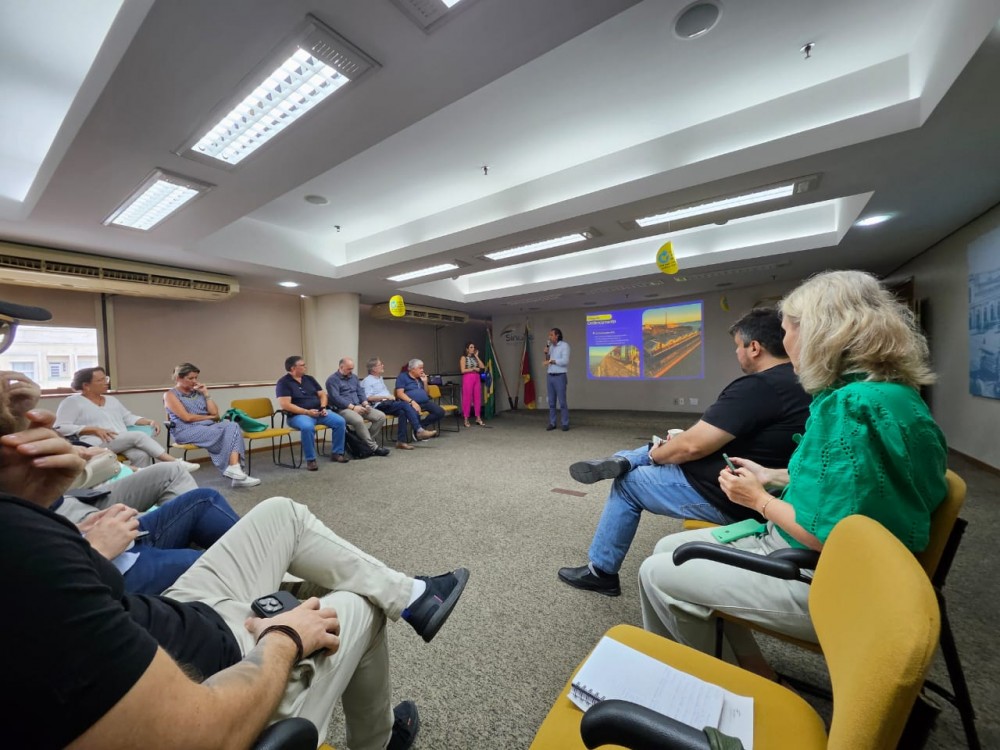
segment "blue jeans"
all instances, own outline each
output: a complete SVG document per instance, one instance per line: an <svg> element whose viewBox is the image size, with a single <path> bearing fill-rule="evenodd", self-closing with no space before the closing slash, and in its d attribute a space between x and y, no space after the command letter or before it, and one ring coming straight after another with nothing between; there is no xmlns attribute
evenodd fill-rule
<svg viewBox="0 0 1000 750"><path fill-rule="evenodd" d="M648 456L648 448L644 447L630 451L622 451L616 454L629 460L633 469L615 479L589 550L589 560L594 566L607 573L617 573L629 549L638 527L642 511L678 518L688 518L726 524L739 519L731 519L700 495L688 482L678 465L653 465Z"/></svg>
<svg viewBox="0 0 1000 750"><path fill-rule="evenodd" d="M425 403L417 403L421 410L428 412L428 415L421 420L421 424L424 429L433 428L445 415L444 409L438 405L435 401L428 399Z"/></svg>
<svg viewBox="0 0 1000 750"><path fill-rule="evenodd" d="M408 442L408 425L412 427L414 434L422 428L418 412L407 403L401 400L392 400L390 401L381 401L376 404L376 408L388 415L394 415L397 419L397 442L402 443Z"/></svg>
<svg viewBox="0 0 1000 750"><path fill-rule="evenodd" d="M126 589L129 593L159 594L172 585L202 554L202 550L189 549L192 543L205 549L212 545L236 524L238 516L219 492L209 488L200 488L182 494L140 517L139 529L150 533L138 540L132 550L139 554L135 562L124 574Z"/></svg>
<svg viewBox="0 0 1000 750"><path fill-rule="evenodd" d="M302 457L306 461L316 461L315 425L320 424L326 425L332 431L331 444L331 454L343 454L345 442L346 422L340 415L332 411L328 410L325 416L315 417L299 414L292 415L289 420L289 426L301 432Z"/></svg>
<svg viewBox="0 0 1000 750"><path fill-rule="evenodd" d="M549 403L549 424L553 426L557 424L556 420L557 402L561 405L561 424L565 427L569 425L569 417L568 406L566 401L567 381L567 373L549 373L547 376L547 395Z"/></svg>

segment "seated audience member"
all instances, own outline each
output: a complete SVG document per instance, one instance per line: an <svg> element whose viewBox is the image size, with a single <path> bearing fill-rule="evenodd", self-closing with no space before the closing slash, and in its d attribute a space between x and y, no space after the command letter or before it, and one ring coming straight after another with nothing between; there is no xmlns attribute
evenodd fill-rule
<svg viewBox="0 0 1000 750"><path fill-rule="evenodd" d="M126 592L137 594L160 594L170 586L213 544L235 525L239 518L220 493L210 488L200 488L179 496L167 504L142 514L133 508L120 504L116 504L87 516L77 527L93 548L110 561L123 576Z"/></svg>
<svg viewBox="0 0 1000 750"><path fill-rule="evenodd" d="M432 400L427 391L427 377L424 371L424 364L422 360L414 358L408 361L405 372L401 372L397 377L395 384L395 397L411 405L416 409L428 412L428 416L421 418L421 426L428 431L433 431L436 436L437 431L432 429L444 416L445 412L437 403Z"/></svg>
<svg viewBox="0 0 1000 750"><path fill-rule="evenodd" d="M370 404L354 370L355 364L353 359L345 357L340 360L338 369L326 381L326 390L329 401L357 436L365 442L376 456L389 456L389 450L379 446L377 441L373 439L372 433L378 434L385 425L385 415ZM365 422L370 422L373 427L370 431Z"/></svg>
<svg viewBox="0 0 1000 750"><path fill-rule="evenodd" d="M436 433L424 429L420 423L419 411L413 405L391 395L383 379L384 363L376 357L367 360L366 366L368 374L361 382L367 401L383 412L397 417L397 438L396 445L397 449L412 450L413 446L408 441L408 425L412 430L416 439L431 439Z"/></svg>
<svg viewBox="0 0 1000 750"><path fill-rule="evenodd" d="M864 514L878 521L916 553L928 544L932 512L946 498L946 443L917 389L935 379L928 367L928 347L910 312L871 276L854 270L820 273L793 290L782 302L784 345L805 390L812 395L809 420L787 469L769 469L736 453L732 459L738 470L721 469L718 480L729 499L766 519L758 531L731 543L735 547L762 555L790 547L820 550L834 526L847 515ZM717 543L709 530L700 530L664 537L639 570L644 628L707 652L714 651L715 626L707 619L711 610L727 612L803 640L816 642L807 604L809 586L703 560L674 565L671 553L681 544L693 540ZM749 631L727 622L725 659L751 667L763 660ZM765 487L783 488L779 498L769 493Z"/></svg>
<svg viewBox="0 0 1000 750"><path fill-rule="evenodd" d="M728 385L695 425L660 445L621 452L610 458L574 463L569 471L576 480L587 484L606 478L615 479L590 547L588 566L560 568L559 578L568 585L613 596L620 595L619 570L637 531L642 511L679 518L690 518L725 524L756 516L752 509L729 501L718 484L718 472L726 466L721 453L739 455L769 465L786 466L795 446L792 435L803 432L810 400L799 384L783 346L780 317L774 309L754 309L728 329L736 344L736 357L744 375Z"/></svg>
<svg viewBox="0 0 1000 750"><path fill-rule="evenodd" d="M3 657L8 682L20 687L8 697L5 741L12 746L126 748L142 736L169 737L172 746L181 747L248 746L268 722L289 716L306 717L324 735L336 703L342 699L349 746L357 750L410 748L418 718L413 702L400 703L393 718L385 620L405 619L426 642L431 640L453 611L469 576L465 568L433 578L410 578L358 550L320 523L305 506L277 496L260 503L209 549L161 596L127 594L120 572L90 546L73 525L48 510L80 471L84 461L50 427L54 419L48 412L30 411L28 429L0 437L0 564L9 597L19 605L6 615ZM331 589L332 593L266 619L251 616L251 601L276 591L286 571ZM49 643L59 647L26 649L28 643ZM59 709L59 721L52 721L53 706Z"/></svg>
<svg viewBox="0 0 1000 750"><path fill-rule="evenodd" d="M309 471L318 470L316 450L315 429L317 424L325 424L331 431L331 462L346 463L350 460L344 454L346 423L343 417L327 409L328 395L314 378L306 373L306 364L300 355L293 355L285 359L286 375L277 381L276 392L280 407L289 415L289 426L300 431L303 458Z"/></svg>
<svg viewBox="0 0 1000 750"><path fill-rule="evenodd" d="M106 448L117 454L123 454L133 466L139 468L151 465L154 460L181 463L189 472L200 468L199 464L180 460L172 456L153 438L141 431L129 431L128 427L134 425L149 425L157 436L160 432L160 426L155 420L134 415L115 397L106 395L111 381L102 367L80 369L74 374L71 385L79 393L69 396L59 404L56 414L57 431L67 437L74 437L87 444Z"/></svg>
<svg viewBox="0 0 1000 750"><path fill-rule="evenodd" d="M200 369L190 363L184 363L174 368L173 377L175 387L164 394L164 406L172 425L173 436L176 442L194 444L206 450L215 466L226 478L231 479L233 487L252 487L260 484L260 479L248 476L243 468L245 461L245 449L242 431L235 422L220 419L219 410L206 385L199 382Z"/></svg>

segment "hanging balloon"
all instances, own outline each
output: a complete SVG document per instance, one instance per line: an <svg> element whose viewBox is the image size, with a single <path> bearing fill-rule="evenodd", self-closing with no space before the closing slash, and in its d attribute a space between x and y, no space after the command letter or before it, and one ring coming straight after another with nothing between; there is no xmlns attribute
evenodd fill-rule
<svg viewBox="0 0 1000 750"><path fill-rule="evenodd" d="M395 295L390 298L388 305L390 314L394 317L401 317L405 316L406 309L402 295Z"/></svg>
<svg viewBox="0 0 1000 750"><path fill-rule="evenodd" d="M672 249L672 242L668 241L657 251L656 258L656 263L661 272L672 275L678 273L679 267Z"/></svg>
<svg viewBox="0 0 1000 750"><path fill-rule="evenodd" d="M720 298L720 306L723 311L729 311L730 307L726 295L722 295Z"/></svg>

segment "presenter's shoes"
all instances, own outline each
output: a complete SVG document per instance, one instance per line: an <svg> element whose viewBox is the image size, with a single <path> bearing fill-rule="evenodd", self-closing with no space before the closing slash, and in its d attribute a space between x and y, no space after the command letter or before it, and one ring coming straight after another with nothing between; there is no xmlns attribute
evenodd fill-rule
<svg viewBox="0 0 1000 750"><path fill-rule="evenodd" d="M382 457L389 456L390 452L388 448L382 447L378 447L373 453L373 455Z"/></svg>
<svg viewBox="0 0 1000 750"><path fill-rule="evenodd" d="M397 442L395 445L396 448L402 450L414 450L414 446L408 443L402 442Z"/></svg>
<svg viewBox="0 0 1000 750"><path fill-rule="evenodd" d="M557 429L556 425L554 424L550 424L546 426L546 431L551 431Z"/></svg>
<svg viewBox="0 0 1000 750"><path fill-rule="evenodd" d="M588 565L577 567L562 567L558 572L559 579L565 583L575 588L599 593L609 596L619 596L621 592L618 574L597 573Z"/></svg>
<svg viewBox="0 0 1000 750"><path fill-rule="evenodd" d="M464 423L464 427L466 428L470 428L471 426L470 422L467 420L465 420Z"/></svg>
<svg viewBox="0 0 1000 750"><path fill-rule="evenodd" d="M486 427L487 426L484 421L480 420L482 419L477 419L476 422L476 424L482 427Z"/></svg>
<svg viewBox="0 0 1000 750"><path fill-rule="evenodd" d="M580 483L591 484L606 479L614 479L628 472L631 466L628 460L619 456L612 456L607 458L577 462L568 467L571 477Z"/></svg>
<svg viewBox="0 0 1000 750"><path fill-rule="evenodd" d="M245 488L254 487L261 484L261 480L245 474L242 479L234 479L231 486L234 488Z"/></svg>
<svg viewBox="0 0 1000 750"><path fill-rule="evenodd" d="M190 473L196 471L201 468L200 464L183 460L178 461L186 471Z"/></svg>
<svg viewBox="0 0 1000 750"><path fill-rule="evenodd" d="M417 431L415 435L417 439L422 440L428 440L437 436L438 432L434 430L429 430L424 428Z"/></svg>
<svg viewBox="0 0 1000 750"><path fill-rule="evenodd" d="M394 708L394 722L390 740L386 750L408 750L412 747L419 730L420 723L416 704L412 701L403 701Z"/></svg>
<svg viewBox="0 0 1000 750"><path fill-rule="evenodd" d="M562 431L567 431L569 430L569 426L567 425L563 425L561 428Z"/></svg>
<svg viewBox="0 0 1000 750"><path fill-rule="evenodd" d="M338 463L346 463L350 461L344 454L340 453L332 453L331 456L331 461Z"/></svg>
<svg viewBox="0 0 1000 750"><path fill-rule="evenodd" d="M307 471L318 471L318 465L315 460L309 460L306 465Z"/></svg>
<svg viewBox="0 0 1000 750"><path fill-rule="evenodd" d="M469 572L466 568L459 568L452 572L433 577L416 576L426 583L426 590L415 602L403 611L402 616L426 642L430 642L450 615L468 582Z"/></svg>

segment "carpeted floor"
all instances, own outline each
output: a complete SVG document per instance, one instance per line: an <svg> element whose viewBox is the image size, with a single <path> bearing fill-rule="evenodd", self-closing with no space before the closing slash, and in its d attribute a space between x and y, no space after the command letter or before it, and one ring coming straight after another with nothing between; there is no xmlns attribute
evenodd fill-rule
<svg viewBox="0 0 1000 750"><path fill-rule="evenodd" d="M404 622L388 626L395 698L417 701L423 725L415 747L427 750L479 750L525 748L571 672L608 627L623 622L641 625L636 578L639 564L661 536L680 530L680 522L662 517L645 517L621 572L623 595L615 599L570 589L556 579L559 566L583 564L609 484L579 485L568 476L569 463L638 445L670 428L690 426L691 415L573 411L571 431L545 431L546 412L506 412L485 429L475 426L418 445L417 449L339 466L323 460L317 473L273 467L265 454L255 454L254 471L264 482L251 490L233 490L207 465L196 476L201 484L222 489L240 513L270 495L286 495L308 504L315 514L339 534L397 569L413 574L436 574L464 564L473 574L456 612L432 644L424 644ZM992 575L995 569L1000 478L956 457L951 466L969 482L970 494L964 514L971 524L948 583L948 604L978 713L983 747L1000 747L1000 717L995 703L1000 657L994 624L1000 620L1000 605ZM805 676L823 675L822 660L782 644L764 643L765 651L778 669ZM957 713L946 705L928 747L948 749L965 746ZM343 749L344 725L335 717L328 741ZM817 701L816 706L827 716L831 708Z"/></svg>

